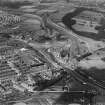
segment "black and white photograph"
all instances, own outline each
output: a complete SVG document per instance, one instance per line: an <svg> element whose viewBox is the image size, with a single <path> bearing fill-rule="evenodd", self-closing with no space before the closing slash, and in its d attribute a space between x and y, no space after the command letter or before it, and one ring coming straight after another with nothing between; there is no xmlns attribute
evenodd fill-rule
<svg viewBox="0 0 105 105"><path fill-rule="evenodd" d="M0 0L0 105L105 105L105 0Z"/></svg>

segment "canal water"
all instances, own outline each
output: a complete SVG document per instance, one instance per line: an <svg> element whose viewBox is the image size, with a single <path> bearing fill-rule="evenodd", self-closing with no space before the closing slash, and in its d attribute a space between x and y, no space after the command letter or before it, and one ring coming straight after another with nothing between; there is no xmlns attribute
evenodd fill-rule
<svg viewBox="0 0 105 105"><path fill-rule="evenodd" d="M71 19L76 16L82 12L86 10L97 12L96 10L84 8L85 7L80 7L78 8L73 12L71 14L71 12L66 14L62 19L62 21L66 26L77 34L81 36L83 36L94 39L95 40L101 40L105 38L105 30L104 32L105 24L105 19L102 19L100 24L102 25L100 27L96 27L96 30L98 30L98 32L96 35L95 33L83 32L78 31L72 28L72 25L76 24L76 21Z"/></svg>

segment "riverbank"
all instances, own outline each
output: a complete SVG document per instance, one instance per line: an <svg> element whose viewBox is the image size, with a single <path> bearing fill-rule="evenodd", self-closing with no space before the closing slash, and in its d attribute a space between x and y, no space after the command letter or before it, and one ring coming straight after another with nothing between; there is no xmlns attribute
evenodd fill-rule
<svg viewBox="0 0 105 105"><path fill-rule="evenodd" d="M105 29L104 31L105 26L104 21L105 23L105 19L102 19L101 22L101 26L99 27L94 28L96 29L98 33L84 32L78 31L72 27L72 26L76 24L76 21L72 19L73 17L77 16L82 12L86 10L93 11L95 11L93 9L89 9L81 7L80 8L76 8L76 10L75 11L71 13L71 12L67 14L62 18L62 22L67 26L67 28L71 29L73 32L81 36L93 39L98 41L104 39L105 37L104 33L105 35ZM96 10L95 12L97 12Z"/></svg>

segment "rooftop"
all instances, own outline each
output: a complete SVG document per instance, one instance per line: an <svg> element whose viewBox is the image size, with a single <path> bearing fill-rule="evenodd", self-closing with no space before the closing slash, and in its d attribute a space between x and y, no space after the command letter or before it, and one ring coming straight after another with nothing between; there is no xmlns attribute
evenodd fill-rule
<svg viewBox="0 0 105 105"><path fill-rule="evenodd" d="M14 69L13 71L12 69L5 60L1 60L0 63L0 79L11 78L9 77L16 76L17 74Z"/></svg>

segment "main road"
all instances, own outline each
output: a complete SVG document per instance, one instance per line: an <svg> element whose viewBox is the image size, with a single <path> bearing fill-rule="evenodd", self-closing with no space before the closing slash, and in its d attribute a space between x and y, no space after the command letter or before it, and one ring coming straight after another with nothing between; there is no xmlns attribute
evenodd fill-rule
<svg viewBox="0 0 105 105"><path fill-rule="evenodd" d="M57 46L61 45L60 46L64 45L64 43L62 44L57 42L56 44L55 41L53 45L53 43L50 43L46 44L46 43L42 45L43 44L33 43L26 43L28 47L29 47L35 50L40 57L41 54L41 58L45 60L45 62L46 60L48 64L49 62L51 66L52 63L54 67L54 62L59 66L60 66L69 72L74 78L83 83L86 83L95 87L97 87L97 86L103 89L105 89L105 86L101 83L93 78L89 76L88 77L88 78L83 77L82 75L78 73L74 70L71 70L69 65L68 67L66 66L64 65L66 64L62 64L58 61L56 61L56 62L51 59L52 58L46 57L48 56L43 53L37 50L41 48L46 48L53 47L57 45ZM92 47L91 46L90 44L89 48L92 49L93 52L97 50L98 50L98 47L96 45L97 43L100 44L100 42L97 42L93 40L86 38L81 37L77 35L73 32L70 30L68 30L60 26L53 22L48 18L47 21L47 25L52 28L58 31L59 32L64 34L65 35L66 35L72 40L73 44L72 46L81 47L79 46L78 46L81 40L84 42L84 41L89 44L90 42L94 44ZM99 49L102 48L104 48L105 46L101 46ZM93 47L94 45L95 49L93 49Z"/></svg>

